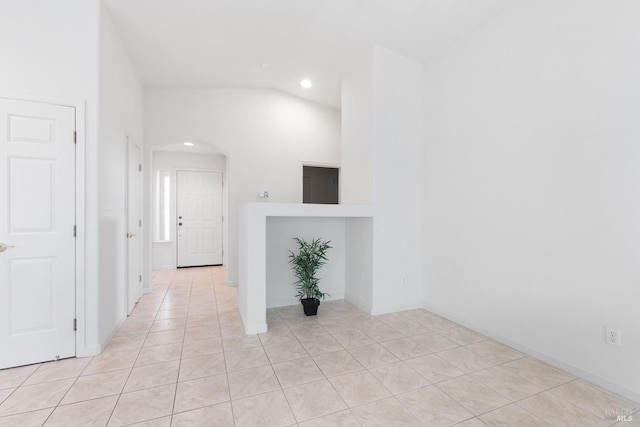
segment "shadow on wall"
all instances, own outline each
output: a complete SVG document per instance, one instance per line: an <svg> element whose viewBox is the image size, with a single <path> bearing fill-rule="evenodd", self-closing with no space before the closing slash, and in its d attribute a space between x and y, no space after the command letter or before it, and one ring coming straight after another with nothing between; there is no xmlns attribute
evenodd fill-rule
<svg viewBox="0 0 640 427"><path fill-rule="evenodd" d="M126 315L126 301L125 297L127 288L125 269L122 254L126 252L126 245L124 222L120 224L112 211L111 216L102 218L99 224L101 248L110 248L113 253L105 253L101 251L99 255L100 264L99 266L101 281L99 289L100 317L99 343L104 343L110 338L118 324L118 319L123 319Z"/></svg>

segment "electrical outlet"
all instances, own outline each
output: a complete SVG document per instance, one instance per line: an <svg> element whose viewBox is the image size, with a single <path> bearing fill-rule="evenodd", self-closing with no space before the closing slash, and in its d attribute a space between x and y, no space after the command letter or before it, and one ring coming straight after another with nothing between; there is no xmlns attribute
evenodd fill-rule
<svg viewBox="0 0 640 427"><path fill-rule="evenodd" d="M605 339L605 343L615 346L620 347L620 330L606 327Z"/></svg>

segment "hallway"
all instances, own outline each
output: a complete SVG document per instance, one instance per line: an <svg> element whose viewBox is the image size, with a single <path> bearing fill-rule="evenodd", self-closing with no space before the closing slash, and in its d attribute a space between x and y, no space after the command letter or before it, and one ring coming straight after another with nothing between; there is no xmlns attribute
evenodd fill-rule
<svg viewBox="0 0 640 427"><path fill-rule="evenodd" d="M638 406L602 389L426 311L418 310L372 317L343 300L321 303L318 317L305 317L299 305L268 310L269 333L245 337L236 305L236 288L226 286L226 272L221 266L155 272L153 292L144 296L101 355L91 358L70 359L0 371L0 426L118 426L131 425L151 427L186 426L365 426L513 426L515 419L520 426L605 426L615 424L615 420L604 420L607 410L630 408Z"/></svg>

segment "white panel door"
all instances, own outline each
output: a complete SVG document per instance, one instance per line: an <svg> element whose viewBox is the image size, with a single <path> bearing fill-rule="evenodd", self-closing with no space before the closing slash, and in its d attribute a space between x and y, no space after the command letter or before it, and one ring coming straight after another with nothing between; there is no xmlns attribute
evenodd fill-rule
<svg viewBox="0 0 640 427"><path fill-rule="evenodd" d="M177 171L177 267L184 267L222 264L222 191L223 181L221 172L181 171Z"/></svg>
<svg viewBox="0 0 640 427"><path fill-rule="evenodd" d="M128 226L127 235L127 283L128 287L127 298L127 314L131 313L142 294L142 254L141 231L141 214L142 210L141 187L142 183L141 174L141 152L139 147L129 138L127 140L128 147L127 164L127 222Z"/></svg>
<svg viewBox="0 0 640 427"><path fill-rule="evenodd" d="M41 103L0 98L0 368L10 367L75 356L75 231L75 112L74 108Z"/></svg>

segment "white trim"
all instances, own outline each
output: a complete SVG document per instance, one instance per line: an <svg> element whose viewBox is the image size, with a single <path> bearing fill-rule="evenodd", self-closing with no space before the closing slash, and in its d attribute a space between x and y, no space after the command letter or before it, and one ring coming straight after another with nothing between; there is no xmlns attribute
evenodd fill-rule
<svg viewBox="0 0 640 427"><path fill-rule="evenodd" d="M149 148L149 143L145 142L143 146L143 153L142 157L143 169L143 191L142 198L147 197L147 204L143 203L143 210L142 214L144 223L149 225L150 233L144 234L143 245L143 264L142 268L143 274L143 293L148 293L152 292L153 288L152 280L153 276L153 257L154 199L154 179L153 150Z"/></svg>
<svg viewBox="0 0 640 427"><path fill-rule="evenodd" d="M344 296L345 301L349 302L363 311L369 314L373 313L372 312L372 305L352 296L347 293L345 293L345 298Z"/></svg>
<svg viewBox="0 0 640 427"><path fill-rule="evenodd" d="M174 265L161 265L163 266L158 266L153 270L155 271L172 270L176 269L178 268Z"/></svg>
<svg viewBox="0 0 640 427"><path fill-rule="evenodd" d="M93 346L85 347L85 354L82 356L78 355L75 357L89 357L97 355L101 353L103 348L99 345L95 345Z"/></svg>
<svg viewBox="0 0 640 427"><path fill-rule="evenodd" d="M237 287L239 283L238 279L233 281L227 281L226 284L228 286Z"/></svg>
<svg viewBox="0 0 640 427"><path fill-rule="evenodd" d="M331 168L335 168L340 169L341 165L338 163L326 162L306 161L302 161L299 163L303 166L320 167Z"/></svg>
<svg viewBox="0 0 640 427"><path fill-rule="evenodd" d="M65 98L59 98L39 97L30 95L18 94L2 94L0 97L6 99L21 101L35 102L69 107L80 108L84 113L85 107L85 102L84 100Z"/></svg>
<svg viewBox="0 0 640 427"><path fill-rule="evenodd" d="M268 326L266 322L263 324L258 323L252 324L248 324L246 323L244 318L241 316L242 321L244 326L246 336L247 335L252 335L256 334L265 333L268 331Z"/></svg>
<svg viewBox="0 0 640 427"><path fill-rule="evenodd" d="M404 304L385 306L379 307L377 306L371 309L371 315L375 316L380 315L418 309L423 308L418 302L410 304Z"/></svg>
<svg viewBox="0 0 640 427"><path fill-rule="evenodd" d="M265 324L261 325L245 325L245 330L247 335L253 335L262 333L266 333L268 329L266 322Z"/></svg>
<svg viewBox="0 0 640 427"><path fill-rule="evenodd" d="M299 203L303 203L303 194L304 190L303 183L303 174L304 166L317 167L329 168L333 168L338 169L338 178L339 182L338 193L338 204L342 204L341 196L342 176L341 165L338 163L330 163L307 161L301 161L299 171L300 171L299 180Z"/></svg>
<svg viewBox="0 0 640 427"><path fill-rule="evenodd" d="M84 357L99 354L99 349L87 346L86 285L86 253L86 220L85 216L86 198L86 144L87 140L86 133L86 114L84 101L73 103L76 111L76 132L77 136L76 145L76 239L76 321L77 326L76 335L76 357Z"/></svg>
<svg viewBox="0 0 640 427"><path fill-rule="evenodd" d="M267 299L266 303L266 307L267 309L274 308L290 306L295 305L299 303L299 299L295 297L284 297L286 298Z"/></svg>
<svg viewBox="0 0 640 427"><path fill-rule="evenodd" d="M553 366L598 385L636 402L640 402L640 393L625 386L610 381L581 367L574 365L518 342L507 338L490 330L477 326L476 324L456 315L431 307L428 303L424 303L423 308L433 313L452 321L501 343L507 345L528 355L536 358Z"/></svg>
<svg viewBox="0 0 640 427"><path fill-rule="evenodd" d="M95 346L95 347L98 351L99 352L95 354L99 354L101 353L105 350L119 328L123 325L126 320L126 315L121 321L116 324L116 325L99 345Z"/></svg>
<svg viewBox="0 0 640 427"><path fill-rule="evenodd" d="M128 132L125 131L124 136L124 149L125 157L124 161L125 165L124 188L124 232L129 233L129 214L130 208L129 204L130 178L129 174L130 160L130 149L129 144L131 143L136 144L130 138ZM129 246L126 234L124 237L124 258L123 262L124 266L124 309L125 317L128 317L133 311L129 313L129 301L130 295L129 284ZM105 343L109 342L115 332L113 330L108 337L109 338ZM105 348L103 343L101 343L101 349ZM142 151L140 155L142 158Z"/></svg>
<svg viewBox="0 0 640 427"><path fill-rule="evenodd" d="M125 151L125 174L124 178L125 186L125 230L128 234L130 223L130 171L131 162L130 153L130 144L138 149L139 155L140 167L142 167L143 159L143 147L137 144L135 139L130 136L129 132L125 131L124 135ZM124 310L126 316L130 315L129 309L130 305L130 276L129 265L130 255L129 238L123 235L125 252L124 265L124 283L125 287ZM139 260L140 269L138 274L143 275L144 267L143 269L144 261L143 250L145 222L139 228L140 237ZM140 217L141 222L144 215L143 210L142 196L144 189L144 176L140 169L140 180L138 186L138 190L140 198L139 202L139 211ZM141 293L136 300L136 304L144 292L144 283L141 282ZM135 302L133 305L132 312L135 307Z"/></svg>

